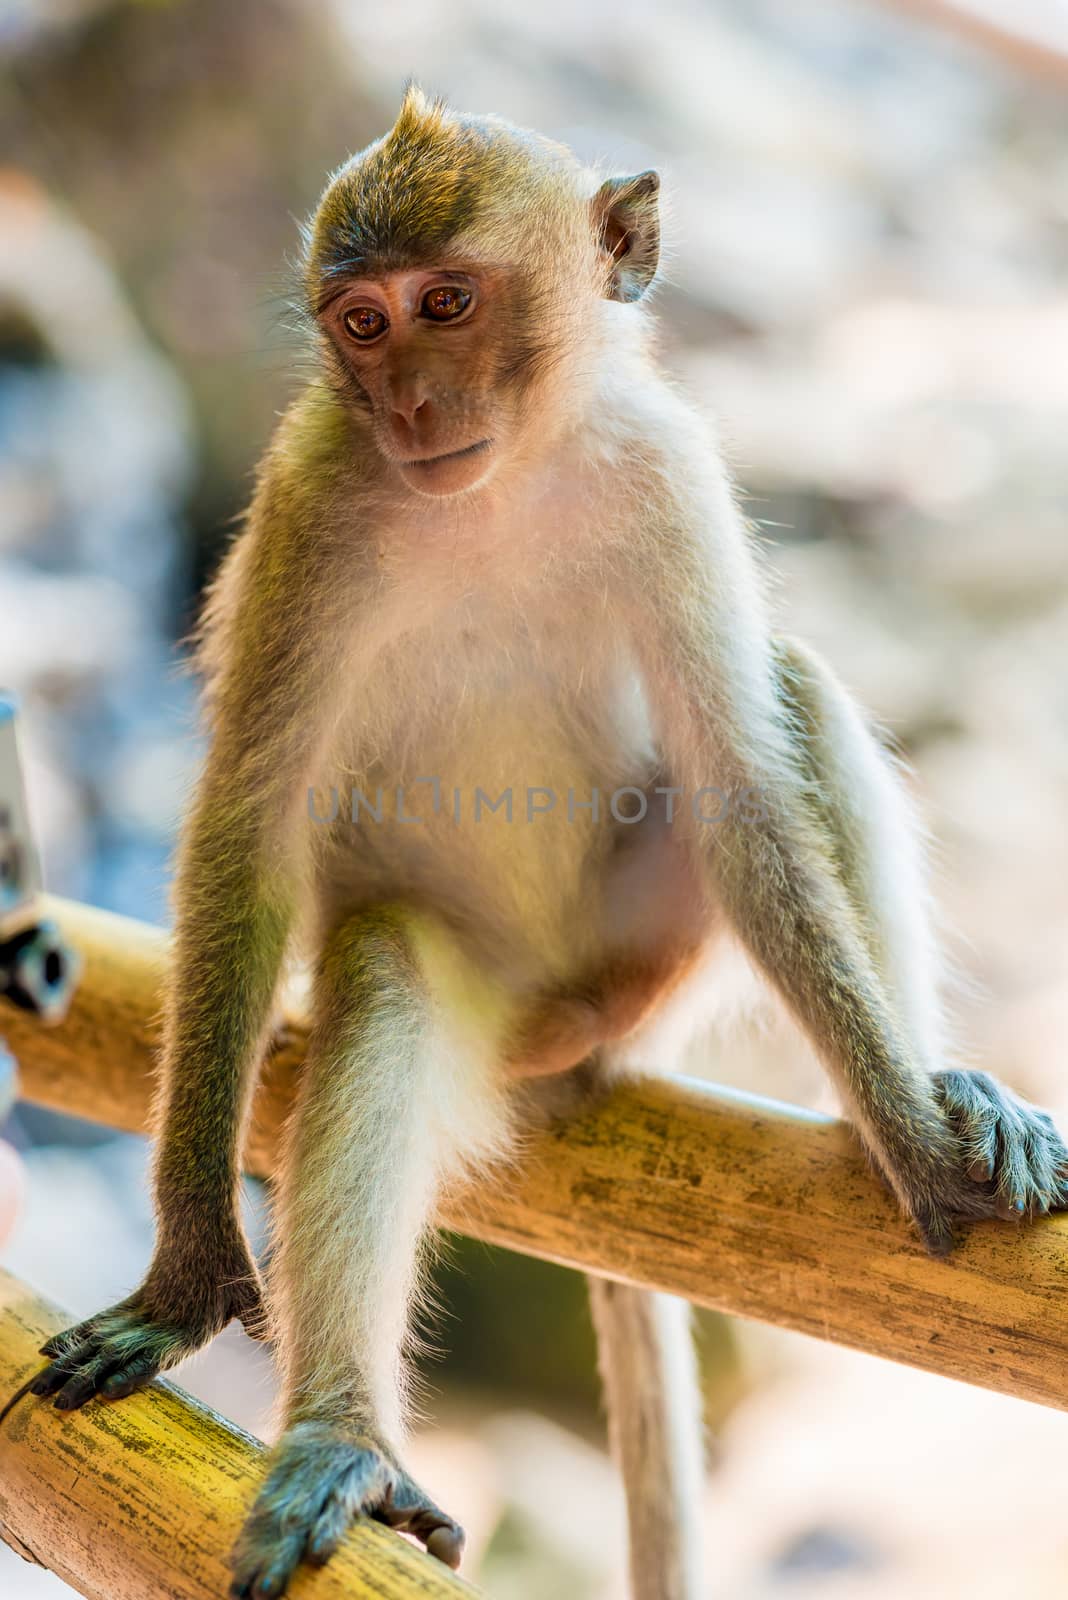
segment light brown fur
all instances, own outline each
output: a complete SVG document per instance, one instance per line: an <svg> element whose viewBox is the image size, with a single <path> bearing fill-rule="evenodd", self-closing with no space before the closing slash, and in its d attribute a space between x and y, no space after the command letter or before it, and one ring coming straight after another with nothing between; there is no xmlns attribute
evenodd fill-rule
<svg viewBox="0 0 1068 1600"><path fill-rule="evenodd" d="M236 1596L275 1600L300 1560L325 1561L355 1514L372 1514L414 1533L445 1561L458 1562L463 1534L403 1470L404 1354L420 1249L440 1187L507 1153L546 1080L605 1083L672 995L699 1000L704 957L717 940L736 939L811 1035L873 1157L931 1249L948 1249L957 1219L1040 1211L1063 1202L1065 1149L1048 1119L989 1080L944 1067L920 850L896 772L827 668L772 628L756 552L705 424L663 378L651 357L645 300L659 250L655 174L602 181L555 145L490 118L463 118L411 92L394 129L334 175L308 233L306 296L320 372L286 414L262 464L250 513L209 597L202 645L212 746L178 857L176 953L165 1040L156 1255L146 1283L127 1301L61 1337L37 1386L65 1406L129 1391L240 1315L255 1326L261 1293L236 1209L241 1123L285 954L302 948L316 964L313 1046L282 1175L267 1314L281 1360L285 1431L234 1557ZM594 1297L615 1449L628 1480L637 1600L695 1600L701 1588L698 1392L678 1310L634 1290L597 1288Z"/></svg>

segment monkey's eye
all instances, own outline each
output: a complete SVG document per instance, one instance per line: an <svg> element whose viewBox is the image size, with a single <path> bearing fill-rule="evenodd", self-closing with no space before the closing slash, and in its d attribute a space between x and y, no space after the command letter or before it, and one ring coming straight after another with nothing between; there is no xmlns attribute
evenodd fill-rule
<svg viewBox="0 0 1068 1600"><path fill-rule="evenodd" d="M350 308L343 316L343 323L347 333L354 339L360 342L368 342L378 338L389 326L387 317L374 307L365 305Z"/></svg>
<svg viewBox="0 0 1068 1600"><path fill-rule="evenodd" d="M420 309L423 316L435 321L442 322L454 320L463 315L471 303L472 296L470 291L457 285L442 285L429 290L423 297Z"/></svg>

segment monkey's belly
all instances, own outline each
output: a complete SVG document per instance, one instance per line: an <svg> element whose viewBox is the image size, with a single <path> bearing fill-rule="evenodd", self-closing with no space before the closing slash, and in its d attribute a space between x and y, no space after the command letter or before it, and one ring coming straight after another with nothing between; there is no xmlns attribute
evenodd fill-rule
<svg viewBox="0 0 1068 1600"><path fill-rule="evenodd" d="M425 910L451 929L470 957L512 997L505 1065L517 1077L569 1071L599 1046L625 1038L668 998L703 954L717 923L703 893L690 841L651 807L643 819L626 821L574 807L527 812L514 791L512 810L465 814L466 787L442 781L437 795L432 786L401 785L401 814L387 815L386 798L396 786L375 781L357 803L360 822L335 829L324 869L332 920L372 903L402 903ZM381 811L381 821L366 815L365 799Z"/></svg>
<svg viewBox="0 0 1068 1600"><path fill-rule="evenodd" d="M551 1036L568 1030L547 1020L549 1005L570 1005L578 1033L593 1016L596 1029L614 1038L645 1011L703 940L708 914L700 896L693 840L671 818L657 786L666 784L637 679L625 661L600 662L588 652L577 668L552 651L533 658L513 644L502 668L498 654L490 661L468 640L460 654L418 669L435 673L433 696L403 693L413 663L400 653L380 663L364 690L363 717L349 753L342 744L332 758L335 770L350 773L333 825L316 828L325 916L333 920L372 903L398 902L425 910L450 927L474 961L516 997L517 1008L542 1017L539 1051L548 1062ZM376 759L359 761L357 752L367 737L368 706L374 715ZM394 723L392 707L408 706L407 721Z"/></svg>

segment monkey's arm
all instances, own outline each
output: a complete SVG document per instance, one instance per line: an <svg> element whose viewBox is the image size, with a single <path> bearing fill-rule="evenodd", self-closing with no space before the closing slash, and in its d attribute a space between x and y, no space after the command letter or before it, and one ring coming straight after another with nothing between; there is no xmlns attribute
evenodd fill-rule
<svg viewBox="0 0 1068 1600"><path fill-rule="evenodd" d="M260 1313L259 1283L241 1225L238 1202L240 1141L255 1065L265 1040L271 1006L300 894L307 835L301 824L309 765L326 721L322 700L329 684L345 677L321 669L321 639L338 638L326 599L326 615L314 609L327 587L322 559L280 486L268 477L254 503L248 527L229 557L209 604L205 653L212 676L212 736L205 769L183 833L177 873L175 955L168 986L162 1065L160 1135L155 1166L156 1246L146 1279L128 1299L51 1341L43 1353L56 1358L33 1387L67 1410L100 1391L112 1398L129 1392L205 1343L235 1315L254 1325Z"/></svg>
<svg viewBox="0 0 1068 1600"><path fill-rule="evenodd" d="M672 557L660 563L660 592L651 612L663 620L643 644L658 703L666 764L689 795L710 784L734 796L723 821L693 824L712 888L744 944L811 1036L872 1154L934 1252L952 1246L954 1218L1017 1215L1063 1203L1066 1150L1049 1119L983 1075L943 1071L921 871L903 796L868 730L830 674L801 651L786 651L770 632L743 529L722 490L711 530L684 525L665 530ZM738 804L744 792L757 792L758 804Z"/></svg>

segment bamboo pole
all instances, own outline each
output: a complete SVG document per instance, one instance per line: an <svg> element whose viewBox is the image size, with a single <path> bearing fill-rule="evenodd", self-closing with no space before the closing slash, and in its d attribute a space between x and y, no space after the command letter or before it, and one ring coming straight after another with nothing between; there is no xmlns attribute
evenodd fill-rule
<svg viewBox="0 0 1068 1600"><path fill-rule="evenodd" d="M439 1220L481 1239L634 1284L668 1290L705 1306L774 1323L1017 1396L1068 1410L1068 1216L1020 1228L999 1224L978 1225L947 1263L929 1259L864 1160L853 1134L839 1121L689 1081L668 1080L623 1087L595 1107L535 1138L518 1166L450 1202ZM33 1101L135 1131L148 1122L155 1013L168 944L160 930L58 900L50 909L85 960L84 973L69 1018L54 1030L4 1008L0 1025L20 1063L24 1094ZM307 1038L296 1015L267 1063L245 1153L248 1170L267 1175Z"/></svg>
<svg viewBox="0 0 1068 1600"><path fill-rule="evenodd" d="M0 1536L27 1559L44 1564L89 1600L154 1600L165 1595L186 1600L223 1600L230 1582L225 1560L262 1475L262 1445L171 1384L160 1381L119 1404L94 1403L76 1413L61 1413L28 1395L16 1401L0 1426ZM302 1569L289 1590L291 1600L457 1600L477 1592L380 1523L362 1522L325 1570ZM44 1362L37 1352L43 1340L71 1320L8 1274L0 1271L0 1408Z"/></svg>

